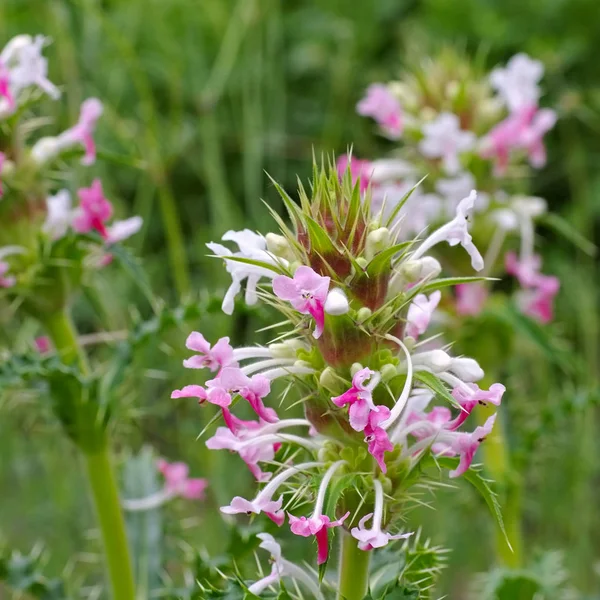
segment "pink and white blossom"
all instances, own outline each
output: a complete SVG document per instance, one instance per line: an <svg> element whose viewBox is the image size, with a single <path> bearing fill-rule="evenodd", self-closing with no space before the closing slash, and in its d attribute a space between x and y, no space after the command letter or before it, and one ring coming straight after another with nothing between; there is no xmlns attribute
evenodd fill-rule
<svg viewBox="0 0 600 600"><path fill-rule="evenodd" d="M473 242L472 237L468 230L469 214L472 210L477 196L476 190L472 190L468 197L463 198L458 205L455 218L445 224L425 239L412 256L413 261L421 257L430 249L439 243L446 241L451 247L459 244L470 254L472 267L479 272L484 266L483 258Z"/></svg>
<svg viewBox="0 0 600 600"><path fill-rule="evenodd" d="M213 372L218 371L227 366L237 367L238 363L234 359L234 351L230 344L230 337L222 337L212 346L204 337L201 333L194 331L186 338L186 348L197 353L197 354L183 361L184 367L192 369L200 369L207 368Z"/></svg>
<svg viewBox="0 0 600 600"><path fill-rule="evenodd" d="M446 173L455 174L460 170L460 155L474 148L476 140L475 134L469 131L461 130L460 122L457 116L451 113L444 112L438 115L436 119L423 125L422 129L424 137L419 143L419 150L426 158L441 159Z"/></svg>
<svg viewBox="0 0 600 600"><path fill-rule="evenodd" d="M367 425L369 420L369 414L372 410L376 412L381 408L374 405L372 397L372 392L379 382L380 378L380 374L368 368L363 368L354 375L352 381L352 387L341 395L332 398L332 402L339 407L350 405L349 410L349 421L352 428L356 431L363 431Z"/></svg>
<svg viewBox="0 0 600 600"><path fill-rule="evenodd" d="M374 512L366 515L360 520L358 526L351 529L351 534L358 542L359 549L366 551L386 546L390 541L409 538L413 533L399 534L394 535L387 532L383 531L383 521L384 495L382 486L380 481L376 479L373 482L375 498ZM371 527L367 529L366 524L371 519Z"/></svg>
<svg viewBox="0 0 600 600"><path fill-rule="evenodd" d="M103 192L101 181L96 177L89 188L81 188L78 192L80 203L74 214L72 223L73 229L79 233L87 233L92 231L96 231L105 239L108 235L106 227L107 222L111 219L113 212L113 208L111 202L106 199Z"/></svg>
<svg viewBox="0 0 600 600"><path fill-rule="evenodd" d="M476 316L480 314L489 296L489 291L485 284L478 282L472 283L460 284L455 287L456 293L456 309L458 314L464 316Z"/></svg>
<svg viewBox="0 0 600 600"><path fill-rule="evenodd" d="M277 297L290 302L293 307L302 314L310 314L315 320L315 328L313 335L316 340L320 337L324 328L324 305L327 298L330 282L330 277L324 277L319 275L311 268L307 266L301 266L296 269L293 278L281 275L276 277L273 281L273 291Z"/></svg>
<svg viewBox="0 0 600 600"><path fill-rule="evenodd" d="M499 67L494 69L490 75L490 83L512 113L525 107L537 104L541 93L538 85L544 74L542 62L532 59L522 52L513 56L504 68Z"/></svg>
<svg viewBox="0 0 600 600"><path fill-rule="evenodd" d="M402 134L403 130L403 122L402 109L398 100L392 93L386 85L378 83L369 86L365 97L357 104L356 109L358 114L371 117L376 121L388 137L395 139L399 138Z"/></svg>
<svg viewBox="0 0 600 600"><path fill-rule="evenodd" d="M441 292L437 290L428 297L424 294L418 294L409 307L407 315L407 322L405 331L405 335L418 339L428 328L432 317L441 299Z"/></svg>
<svg viewBox="0 0 600 600"><path fill-rule="evenodd" d="M289 516L290 528L295 535L306 537L315 536L317 543L317 564L321 565L327 562L329 550L328 535L328 529L341 526L350 513L349 511L339 519L332 521L328 516L323 514L323 510L326 492L330 482L335 473L346 461L341 460L334 463L326 472L321 481L313 512L309 518L305 517L296 517L290 514Z"/></svg>

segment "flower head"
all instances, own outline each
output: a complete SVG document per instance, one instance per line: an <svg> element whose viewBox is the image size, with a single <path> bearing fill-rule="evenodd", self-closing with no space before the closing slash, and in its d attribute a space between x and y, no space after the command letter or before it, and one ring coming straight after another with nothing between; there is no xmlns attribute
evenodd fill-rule
<svg viewBox="0 0 600 600"><path fill-rule="evenodd" d="M309 314L314 318L316 326L313 335L317 340L321 335L324 327L324 305L327 298L330 282L330 277L324 277L317 274L311 267L301 266L296 269L293 278L281 275L276 277L273 281L273 291L280 299L289 301L296 310L302 314Z"/></svg>
<svg viewBox="0 0 600 600"><path fill-rule="evenodd" d="M103 193L101 181L95 178L90 188L81 188L78 192L80 200L80 204L75 213L72 224L73 228L80 233L87 233L91 231L96 231L104 238L108 236L106 224L112 216L113 212L112 204L106 199Z"/></svg>
<svg viewBox="0 0 600 600"><path fill-rule="evenodd" d="M544 70L542 63L529 57L522 52L512 57L504 68L495 68L490 75L490 82L492 86L498 93L511 112L515 112L527 106L536 105L541 93L538 84L543 76Z"/></svg>
<svg viewBox="0 0 600 600"><path fill-rule="evenodd" d="M179 495L188 499L202 499L208 483L205 479L193 478L189 478L189 468L186 464L181 462L169 463L163 459L160 459L157 464L159 470L165 478L165 486L166 490L174 495Z"/></svg>
<svg viewBox="0 0 600 600"><path fill-rule="evenodd" d="M198 353L183 362L184 367L194 369L200 369L207 368L214 372L219 370L227 366L237 366L237 362L233 358L233 349L229 342L229 337L220 338L213 346L207 341L201 333L194 331L188 337L186 341L186 347Z"/></svg>
<svg viewBox="0 0 600 600"><path fill-rule="evenodd" d="M406 335L410 336L416 339L426 331L433 315L441 299L441 291L436 291L431 294L428 299L425 294L420 294L415 297L408 310L407 317Z"/></svg>
<svg viewBox="0 0 600 600"><path fill-rule="evenodd" d="M446 171L451 174L457 173L460 168L459 155L474 148L476 138L472 132L461 130L458 117L450 113L442 113L433 121L422 126L424 137L419 144L419 149L423 155L429 158L441 158Z"/></svg>
<svg viewBox="0 0 600 600"><path fill-rule="evenodd" d="M372 410L376 412L380 409L374 405L372 397L372 391L377 385L380 379L380 374L367 368L358 371L354 376L352 380L352 387L340 396L332 398L332 402L340 408L350 403L349 414L349 419L351 427L357 431L363 431L367 425L369 420L369 414Z"/></svg>
<svg viewBox="0 0 600 600"><path fill-rule="evenodd" d="M488 288L482 283L476 282L472 283L460 284L456 286L456 309L459 315L467 316L475 316L481 313L489 294Z"/></svg>
<svg viewBox="0 0 600 600"><path fill-rule="evenodd" d="M372 117L389 137L393 139L400 137L403 130L402 110L400 104L396 98L384 84L371 84L367 90L366 96L358 103L356 108L359 115Z"/></svg>

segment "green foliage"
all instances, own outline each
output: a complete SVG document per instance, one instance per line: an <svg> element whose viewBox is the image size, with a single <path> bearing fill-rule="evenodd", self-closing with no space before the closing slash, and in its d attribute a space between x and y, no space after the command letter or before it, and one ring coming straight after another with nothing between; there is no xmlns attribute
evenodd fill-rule
<svg viewBox="0 0 600 600"><path fill-rule="evenodd" d="M34 550L29 555L24 555L17 551L10 551L6 549L0 549L0 583L3 583L10 589L40 600L67 600L72 597L67 591L67 587L62 579L54 578L50 579L44 576L41 571L41 558L40 553Z"/></svg>
<svg viewBox="0 0 600 600"><path fill-rule="evenodd" d="M374 555L369 581L370 596L366 597L375 600L429 600L440 574L444 568L446 560L445 556L447 551L440 547L432 546L429 540L422 539L422 534L419 530L414 536L400 544L392 544Z"/></svg>

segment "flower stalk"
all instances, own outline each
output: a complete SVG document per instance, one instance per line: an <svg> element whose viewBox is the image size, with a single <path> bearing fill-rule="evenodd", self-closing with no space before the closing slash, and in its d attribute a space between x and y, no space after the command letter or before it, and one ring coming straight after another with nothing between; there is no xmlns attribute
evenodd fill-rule
<svg viewBox="0 0 600 600"><path fill-rule="evenodd" d="M338 590L338 600L363 600L367 593L368 587L368 576L371 553L363 551L358 548L358 542L350 534L345 533L341 536Z"/></svg>

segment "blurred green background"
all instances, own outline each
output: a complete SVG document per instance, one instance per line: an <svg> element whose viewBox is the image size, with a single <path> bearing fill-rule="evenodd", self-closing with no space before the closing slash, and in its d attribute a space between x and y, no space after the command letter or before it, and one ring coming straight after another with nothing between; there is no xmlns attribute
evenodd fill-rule
<svg viewBox="0 0 600 600"><path fill-rule="evenodd" d="M532 189L589 240L597 239L600 220L600 78L597 55L600 36L600 13L597 0L374 0L366 3L337 0L80 0L3 0L0 4L0 46L17 33L43 33L54 40L48 51L51 80L64 87L63 99L47 107L56 120L49 133L75 121L82 99L97 95L106 106L97 137L102 160L66 183L74 187L100 175L121 216L142 214L145 225L130 244L146 265L153 292L168 304L221 292L228 280L220 264L206 257L204 244L232 228L270 229L262 199L279 207L265 170L292 192L298 175L306 179L314 152L341 153L351 144L360 157L379 157L389 149L388 142L377 137L370 121L356 116L354 107L368 83L394 78L403 67L449 43L472 54L484 52L489 68L523 50L547 64L544 104L559 110L559 125L548 135L549 165L535 176ZM548 271L562 280L556 320L545 337L524 330L518 353L498 368L509 391L506 409L512 451L524 482L524 523L529 559L539 550L562 550L571 581L583 598L600 598L600 478L598 430L599 314L599 268L593 259L552 230L540 230L540 247ZM96 593L87 572L98 567L97 541L75 453L44 414L43 400L21 395L4 399L0 413L0 536L24 550L41 540L51 552L48 571L75 573ZM189 460L194 475L221 475L231 463L227 458L208 459L196 437L206 420L193 405L171 403L168 393L185 378L179 362L187 328L201 329L209 339L230 334L236 344L249 339L256 327L269 321L260 309L225 318L214 312L153 340L139 354L123 394L123 424L116 435L123 455L147 442L168 458ZM473 574L493 564L491 524L478 499L460 485L461 492L441 493L436 511L418 513L428 535L453 550L440 592L461 599ZM149 305L131 278L116 269L103 273L94 297L83 299L78 309L82 329L125 329L134 314L149 315ZM220 499L241 484L223 476L213 478L211 496L205 505L169 507L166 536L182 534L192 547L205 544L221 550L214 514ZM99 361L109 355L109 349L99 350ZM30 328L17 342L36 332Z"/></svg>

